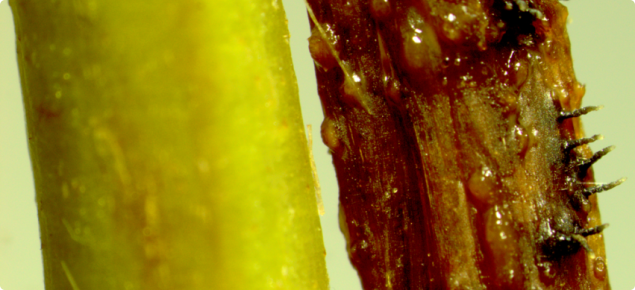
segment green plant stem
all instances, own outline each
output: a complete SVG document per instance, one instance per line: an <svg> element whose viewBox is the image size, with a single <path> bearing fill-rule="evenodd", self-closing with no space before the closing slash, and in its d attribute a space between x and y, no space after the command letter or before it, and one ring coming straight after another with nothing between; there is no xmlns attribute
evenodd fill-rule
<svg viewBox="0 0 635 290"><path fill-rule="evenodd" d="M36 185L46 284L47 289L328 289L324 251L298 97L298 92L287 41L288 35L282 3L270 0L158 1L124 1L118 0L70 1L11 0L16 25L18 57L26 112L30 150Z"/></svg>

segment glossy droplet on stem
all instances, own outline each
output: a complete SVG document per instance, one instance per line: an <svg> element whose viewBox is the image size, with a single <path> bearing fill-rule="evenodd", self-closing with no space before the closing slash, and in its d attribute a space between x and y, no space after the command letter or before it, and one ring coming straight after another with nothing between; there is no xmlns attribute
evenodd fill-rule
<svg viewBox="0 0 635 290"><path fill-rule="evenodd" d="M401 93L401 87L400 82L394 79L390 79L385 82L385 93L388 100L395 105L399 106L402 103L401 98L402 94Z"/></svg>
<svg viewBox="0 0 635 290"><path fill-rule="evenodd" d="M441 49L435 32L432 27L426 23L424 19L414 8L410 8L407 13L407 18L401 26L402 37L403 41L403 55L406 66L412 70L411 73L416 73L416 71L424 68L432 70L439 66L441 59Z"/></svg>
<svg viewBox="0 0 635 290"><path fill-rule="evenodd" d="M599 257L595 257L593 264L593 267L594 275L597 279L604 280L606 276L606 264L603 258L598 256Z"/></svg>
<svg viewBox="0 0 635 290"><path fill-rule="evenodd" d="M529 64L528 60L524 59L520 59L513 65L514 79L514 85L518 88L522 87L526 81L529 75Z"/></svg>
<svg viewBox="0 0 635 290"><path fill-rule="evenodd" d="M379 50L381 59L381 63L383 78L384 92L386 97L393 105L400 106L401 104L401 90L402 88L400 83L395 74L393 66L392 59L388 51L384 41L380 34L378 34L378 38Z"/></svg>
<svg viewBox="0 0 635 290"><path fill-rule="evenodd" d="M333 119L326 117L322 123L321 128L321 133L322 139L325 145L333 152L338 152L341 144L340 137L336 123Z"/></svg>
<svg viewBox="0 0 635 290"><path fill-rule="evenodd" d="M509 118L513 118L513 123L515 123L518 117L518 97L515 93L507 91L504 92L499 95L498 103L499 101L502 106L503 106L503 114L507 116Z"/></svg>
<svg viewBox="0 0 635 290"><path fill-rule="evenodd" d="M517 235L510 212L506 210L501 206L496 205L485 212L484 216L485 224L485 236L487 241L486 245L490 253L493 268L489 268L492 272L494 283L500 287L517 287L521 285L523 280L523 274L522 269L516 261L519 257L520 253L519 247L517 241Z"/></svg>
<svg viewBox="0 0 635 290"><path fill-rule="evenodd" d="M447 38L452 41L458 41L462 33L461 32L458 28L457 26L461 25L460 20L457 20L457 16L453 13L449 13L449 14L443 17L443 28L444 36Z"/></svg>
<svg viewBox="0 0 635 290"><path fill-rule="evenodd" d="M376 19L380 20L388 18L391 15L392 11L390 4L388 0L371 0L370 11L372 16Z"/></svg>
<svg viewBox="0 0 635 290"><path fill-rule="evenodd" d="M529 137L527 133L527 130L523 128L519 125L515 125L513 128L512 132L516 142L518 153L519 155L523 156L527 149L528 149L529 141Z"/></svg>
<svg viewBox="0 0 635 290"><path fill-rule="evenodd" d="M321 34L318 27L314 27L311 32L311 36L308 38L309 44L309 50L314 61L318 65L324 69L328 70L337 66L337 60L333 53L332 49Z"/></svg>
<svg viewBox="0 0 635 290"><path fill-rule="evenodd" d="M351 75L346 77L343 83L340 88L340 100L344 102L348 106L352 108L357 108L364 109L366 112L371 113L368 102L365 89L363 75L354 73Z"/></svg>
<svg viewBox="0 0 635 290"><path fill-rule="evenodd" d="M528 132L529 140L528 148L531 148L536 146L541 143L542 137L541 132L536 129L537 128L533 128Z"/></svg>
<svg viewBox="0 0 635 290"><path fill-rule="evenodd" d="M493 204L497 201L498 197L496 195L497 187L497 183L496 178L490 168L484 166L473 173L470 177L468 181L468 189L471 194L477 202L483 205L489 205Z"/></svg>

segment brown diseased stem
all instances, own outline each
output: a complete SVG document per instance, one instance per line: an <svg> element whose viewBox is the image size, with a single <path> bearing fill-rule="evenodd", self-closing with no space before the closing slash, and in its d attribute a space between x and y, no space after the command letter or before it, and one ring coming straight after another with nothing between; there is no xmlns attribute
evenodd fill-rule
<svg viewBox="0 0 635 290"><path fill-rule="evenodd" d="M567 146L584 135L579 118L565 113L580 107L585 88L574 77L566 28L567 9L555 0L410 1L370 0L364 1L308 0L313 30L309 45L314 61L325 118L322 128L323 140L331 150L340 188L341 225L348 242L349 255L366 289L609 289L604 260L605 255L596 198L588 193L594 178L590 166L592 153L586 144Z"/></svg>

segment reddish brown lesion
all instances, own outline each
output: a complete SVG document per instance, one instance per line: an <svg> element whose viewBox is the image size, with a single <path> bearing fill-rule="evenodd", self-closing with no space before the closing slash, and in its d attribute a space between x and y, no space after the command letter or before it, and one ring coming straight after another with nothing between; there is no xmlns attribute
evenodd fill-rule
<svg viewBox="0 0 635 290"><path fill-rule="evenodd" d="M41 103L34 107L36 113L39 118L39 120L47 121L51 121L53 119L60 117L62 113L61 110L55 108L49 104L43 103Z"/></svg>
<svg viewBox="0 0 635 290"><path fill-rule="evenodd" d="M604 253L601 233L587 238L594 255L573 245L568 254L550 253L550 226L569 236L578 230L601 225L595 196L590 197L591 211L578 210L571 204L572 196L582 183L593 181L592 171L578 173L573 161L592 156L586 144L566 153L563 147L564 141L584 136L578 118L558 120L560 112L579 108L584 89L577 81L573 72L566 29L567 9L556 1L486 0L479 1L309 0L309 13L314 22L309 46L315 60L319 91L325 114L322 137L331 150L340 188L342 228L347 238L350 257L366 289L514 289L609 288L605 270L600 270Z"/></svg>

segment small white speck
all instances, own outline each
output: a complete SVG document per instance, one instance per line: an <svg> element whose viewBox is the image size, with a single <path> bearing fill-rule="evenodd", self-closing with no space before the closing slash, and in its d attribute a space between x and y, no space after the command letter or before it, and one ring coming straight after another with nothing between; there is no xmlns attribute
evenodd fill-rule
<svg viewBox="0 0 635 290"><path fill-rule="evenodd" d="M456 18L457 17L453 14L451 12L448 16L448 20L451 22L453 22Z"/></svg>
<svg viewBox="0 0 635 290"><path fill-rule="evenodd" d="M421 43L421 39L417 36L413 36L412 39L415 43Z"/></svg>

